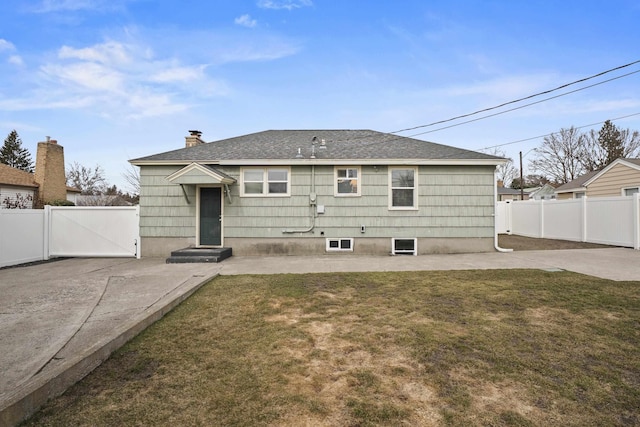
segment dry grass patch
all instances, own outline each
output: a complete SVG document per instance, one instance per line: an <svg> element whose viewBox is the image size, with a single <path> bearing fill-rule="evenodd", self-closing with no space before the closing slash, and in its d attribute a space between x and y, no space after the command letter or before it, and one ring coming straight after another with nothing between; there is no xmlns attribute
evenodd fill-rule
<svg viewBox="0 0 640 427"><path fill-rule="evenodd" d="M613 282L566 272L518 271L481 271L329 274L219 277L110 358L92 374L39 412L27 425L267 425L290 426L451 425L638 425L640 401L640 284Z"/></svg>

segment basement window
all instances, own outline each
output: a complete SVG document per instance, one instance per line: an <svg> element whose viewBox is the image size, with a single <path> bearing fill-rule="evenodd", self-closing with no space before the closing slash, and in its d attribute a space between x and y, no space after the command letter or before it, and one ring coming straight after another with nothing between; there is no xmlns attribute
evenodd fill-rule
<svg viewBox="0 0 640 427"><path fill-rule="evenodd" d="M417 239L413 238L392 238L392 255L417 255Z"/></svg>
<svg viewBox="0 0 640 427"><path fill-rule="evenodd" d="M341 251L348 251L353 252L353 238L326 238L326 252Z"/></svg>

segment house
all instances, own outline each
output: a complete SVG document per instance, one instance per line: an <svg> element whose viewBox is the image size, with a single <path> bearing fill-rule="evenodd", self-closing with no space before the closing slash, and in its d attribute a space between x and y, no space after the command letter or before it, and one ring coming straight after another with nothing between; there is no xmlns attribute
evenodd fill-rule
<svg viewBox="0 0 640 427"><path fill-rule="evenodd" d="M495 235L496 166L507 160L498 157L410 138L368 130L271 130L207 143L201 139L201 131L190 131L184 148L131 160L132 164L140 167L140 225L142 256L164 256L173 250L188 247L231 247L236 255L353 253L370 254L413 254L494 251Z"/></svg>
<svg viewBox="0 0 640 427"><path fill-rule="evenodd" d="M525 190L523 191L529 195L524 199L537 200L543 200L556 199L555 188L548 183L541 186L523 189Z"/></svg>
<svg viewBox="0 0 640 427"><path fill-rule="evenodd" d="M590 197L599 197L628 196L639 192L640 186L640 159L629 159L619 158L601 170L588 173L561 186L556 188L555 192L558 199L563 199L580 198L585 196Z"/></svg>
<svg viewBox="0 0 640 427"><path fill-rule="evenodd" d="M8 209L13 208L30 209L34 207L34 202L37 198L39 185L34 178L34 174L0 163L0 209Z"/></svg>
<svg viewBox="0 0 640 427"><path fill-rule="evenodd" d="M75 196L80 193L80 190L67 186L64 165L64 156L63 147L57 144L56 140L47 139L47 142L39 142L37 149L35 173L26 172L0 163L0 208L14 208L29 209L60 200L69 200L74 201Z"/></svg>
<svg viewBox="0 0 640 427"><path fill-rule="evenodd" d="M499 180L497 182L497 201L525 200L529 200L529 194L519 189L516 189L504 187L503 181Z"/></svg>

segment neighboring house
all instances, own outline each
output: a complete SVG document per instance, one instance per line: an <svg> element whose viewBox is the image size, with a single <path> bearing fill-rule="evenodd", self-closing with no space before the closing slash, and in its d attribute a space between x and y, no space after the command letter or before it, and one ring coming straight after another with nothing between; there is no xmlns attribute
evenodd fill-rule
<svg viewBox="0 0 640 427"><path fill-rule="evenodd" d="M185 148L131 160L132 164L140 167L140 228L142 256L166 256L170 251L187 247L231 247L235 255L289 254L294 255L346 252L374 254L405 253L418 254L493 251L495 233L494 218L496 194L495 170L505 159L485 154L369 130L271 130L208 143L201 140L200 131L190 131Z"/></svg>
<svg viewBox="0 0 640 427"><path fill-rule="evenodd" d="M588 173L557 188L555 192L558 199L568 199L585 197L627 196L639 192L640 186L640 159L627 159L619 158L601 170Z"/></svg>
<svg viewBox="0 0 640 427"><path fill-rule="evenodd" d="M64 167L64 156L63 147L57 144L57 141L49 139L45 142L39 142L37 149L35 173L26 172L0 163L0 208L13 208L28 209L36 207L55 201L64 200L73 200L80 191L72 187L66 186L66 179Z"/></svg>
<svg viewBox="0 0 640 427"><path fill-rule="evenodd" d="M503 181L497 180L497 201L525 200L528 200L529 194L519 189L508 188L504 187ZM524 198L521 197L524 196Z"/></svg>
<svg viewBox="0 0 640 427"><path fill-rule="evenodd" d="M74 205L78 205L77 200L78 202L78 199L81 195L81 190L78 189L73 187L67 186L66 200L71 201Z"/></svg>
<svg viewBox="0 0 640 427"><path fill-rule="evenodd" d="M0 163L0 209L30 209L34 207L34 202L37 198L39 184L35 182L34 174Z"/></svg>
<svg viewBox="0 0 640 427"><path fill-rule="evenodd" d="M556 198L555 188L549 184L545 184L542 186L530 188L525 188L523 191L529 195L524 199L537 200L547 200Z"/></svg>

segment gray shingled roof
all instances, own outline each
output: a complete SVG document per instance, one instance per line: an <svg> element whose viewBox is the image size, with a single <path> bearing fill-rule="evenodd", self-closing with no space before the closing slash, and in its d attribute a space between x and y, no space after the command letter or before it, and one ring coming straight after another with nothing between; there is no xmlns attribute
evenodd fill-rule
<svg viewBox="0 0 640 427"><path fill-rule="evenodd" d="M583 175L556 188L555 192L562 192L575 190L583 187L585 182L587 181L600 171L593 171Z"/></svg>
<svg viewBox="0 0 640 427"><path fill-rule="evenodd" d="M399 159L466 160L498 160L498 157L472 151L400 136L368 130L269 130L252 134L211 142L131 160L132 163L159 162L195 162L241 160L295 160L299 148L304 159L309 159L312 151L312 140L316 136L316 158L334 160L360 159L365 160ZM326 149L320 149L320 140L325 140Z"/></svg>

